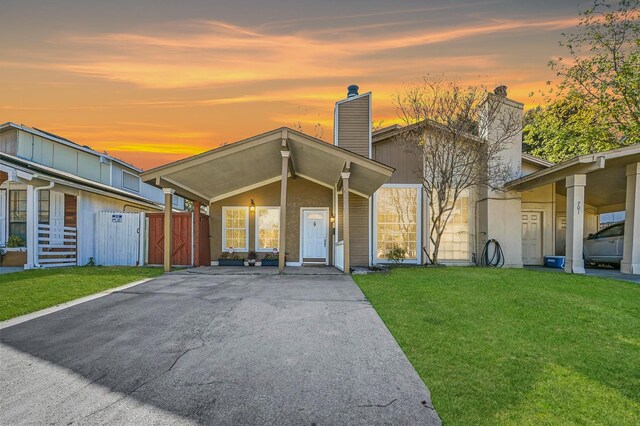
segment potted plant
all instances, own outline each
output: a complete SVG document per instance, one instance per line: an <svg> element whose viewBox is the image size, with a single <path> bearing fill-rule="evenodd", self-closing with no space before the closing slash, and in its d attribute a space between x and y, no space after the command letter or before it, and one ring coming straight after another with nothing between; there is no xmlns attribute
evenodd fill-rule
<svg viewBox="0 0 640 426"><path fill-rule="evenodd" d="M229 250L225 252L222 252L218 260L218 266L244 266L244 259L239 255L235 253L233 248L229 248Z"/></svg>
<svg viewBox="0 0 640 426"><path fill-rule="evenodd" d="M8 237L6 244L6 248L3 249L4 254L2 256L2 266L24 266L27 260L26 241L21 237L17 235L12 235Z"/></svg>
<svg viewBox="0 0 640 426"><path fill-rule="evenodd" d="M273 251L265 254L261 262L261 266L279 266L279 253L277 249L274 249Z"/></svg>
<svg viewBox="0 0 640 426"><path fill-rule="evenodd" d="M247 260L248 266L255 266L257 255L255 251L249 251L248 253Z"/></svg>

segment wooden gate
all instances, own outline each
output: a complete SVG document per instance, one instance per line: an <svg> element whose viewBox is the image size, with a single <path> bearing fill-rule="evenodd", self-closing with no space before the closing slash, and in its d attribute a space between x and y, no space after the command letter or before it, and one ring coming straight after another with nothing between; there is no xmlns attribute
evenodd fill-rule
<svg viewBox="0 0 640 426"><path fill-rule="evenodd" d="M200 213L198 234L195 239L196 243L194 246L194 225L193 220L194 214L190 212L172 213L173 227L172 225L173 240L171 262L173 266L198 266L210 264L209 228L209 216ZM148 213L148 255L147 264L163 265L164 247L164 213Z"/></svg>

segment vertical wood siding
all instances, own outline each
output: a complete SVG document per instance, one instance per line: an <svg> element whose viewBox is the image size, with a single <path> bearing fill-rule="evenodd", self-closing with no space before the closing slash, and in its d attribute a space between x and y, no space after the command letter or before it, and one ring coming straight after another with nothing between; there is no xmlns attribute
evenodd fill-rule
<svg viewBox="0 0 640 426"><path fill-rule="evenodd" d="M338 146L349 150L365 157L369 157L370 116L369 109L370 95L366 95L337 105Z"/></svg>
<svg viewBox="0 0 640 426"><path fill-rule="evenodd" d="M350 250L349 250L351 266L369 266L369 222L370 218L369 211L369 203L368 199L355 194L350 194L349 202L350 216ZM340 240L342 240L343 232L343 194L338 195L338 232Z"/></svg>
<svg viewBox="0 0 640 426"><path fill-rule="evenodd" d="M395 171L387 183L400 184L421 184L422 151L413 144L403 144L392 137L377 142L373 144L373 154L375 160L395 168Z"/></svg>

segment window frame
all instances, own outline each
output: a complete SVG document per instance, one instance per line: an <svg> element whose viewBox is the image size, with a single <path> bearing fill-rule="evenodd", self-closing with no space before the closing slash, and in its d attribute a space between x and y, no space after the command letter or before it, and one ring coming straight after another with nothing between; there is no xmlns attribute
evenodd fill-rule
<svg viewBox="0 0 640 426"><path fill-rule="evenodd" d="M38 192L38 224L50 224L51 220L51 190L43 190ZM44 203L42 197L46 192L47 195L46 208L46 217L47 217L46 221L43 221L42 218L43 211L41 209Z"/></svg>
<svg viewBox="0 0 640 426"><path fill-rule="evenodd" d="M467 246L468 258L448 258L444 257L444 252L447 249L443 247L443 243L447 244L442 238L439 249L439 259L442 263L464 265L472 262L474 253L474 242L475 234L474 227L475 209L474 211L475 196L472 188L468 188L462 191L467 191L467 225L466 232L468 236ZM447 226L453 226L454 224L452 221L453 217L451 217ZM431 218L426 219L431 227ZM446 226L443 235L444 236L447 230ZM456 200L460 202L460 197Z"/></svg>
<svg viewBox="0 0 640 426"><path fill-rule="evenodd" d="M7 206L7 239L11 236L19 234L12 233L12 224L24 224L25 232L24 238L21 234L20 237L26 240L27 229L28 205L28 197L26 189L8 189ZM25 200L24 198L25 210L24 208L25 216L25 221L15 221L11 219L12 211L12 193L20 192L24 194Z"/></svg>
<svg viewBox="0 0 640 426"><path fill-rule="evenodd" d="M279 251L279 239L281 227L280 220L280 206L256 206L254 216L255 238L254 243L255 241L255 251L265 253L273 252L273 248L259 248L259 213L258 213L260 209L278 209L278 247L275 248Z"/></svg>
<svg viewBox="0 0 640 426"><path fill-rule="evenodd" d="M122 189L126 190L131 192L140 193L141 189L141 177L133 173L127 171L123 169L122 172L122 184L121 182ZM137 178L138 186L137 184L137 189L130 188L125 186L125 174L127 174L133 177Z"/></svg>
<svg viewBox="0 0 640 426"><path fill-rule="evenodd" d="M423 188L422 184L383 184L373 195L373 222L372 220L373 233L371 245L371 260L373 264L382 263L391 263L391 260L377 257L378 233L378 191L383 188L416 189L417 193L416 204L417 202L416 217L416 258L404 259L403 264L421 264L422 258L422 244L423 212Z"/></svg>
<svg viewBox="0 0 640 426"><path fill-rule="evenodd" d="M222 209L221 225L222 231L221 246L222 244L222 252L228 252L230 247L226 243L226 211L233 209L242 209L245 213L245 247L240 248L238 247L233 247L234 252L249 252L249 207L245 206L223 206ZM242 229L240 228L230 228L233 229Z"/></svg>

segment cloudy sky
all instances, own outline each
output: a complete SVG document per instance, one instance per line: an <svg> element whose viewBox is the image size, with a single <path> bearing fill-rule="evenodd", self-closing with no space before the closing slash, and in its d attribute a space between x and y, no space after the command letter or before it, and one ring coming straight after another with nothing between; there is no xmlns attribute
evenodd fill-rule
<svg viewBox="0 0 640 426"><path fill-rule="evenodd" d="M565 53L557 46L562 33L576 27L578 0L495 1L491 0L368 0L183 0L179 1L151 0L2 0L2 24L0 30L0 122L11 121L41 128L124 159L145 169L282 126L302 125L302 129L313 135L316 122L321 124L324 139L331 143L333 103L346 96L346 86L354 83L373 94L373 121L389 124L396 119L391 97L426 74L463 82L508 86L511 97L533 107L539 99L528 94L545 88L545 82L555 77L546 65L549 59Z"/></svg>

